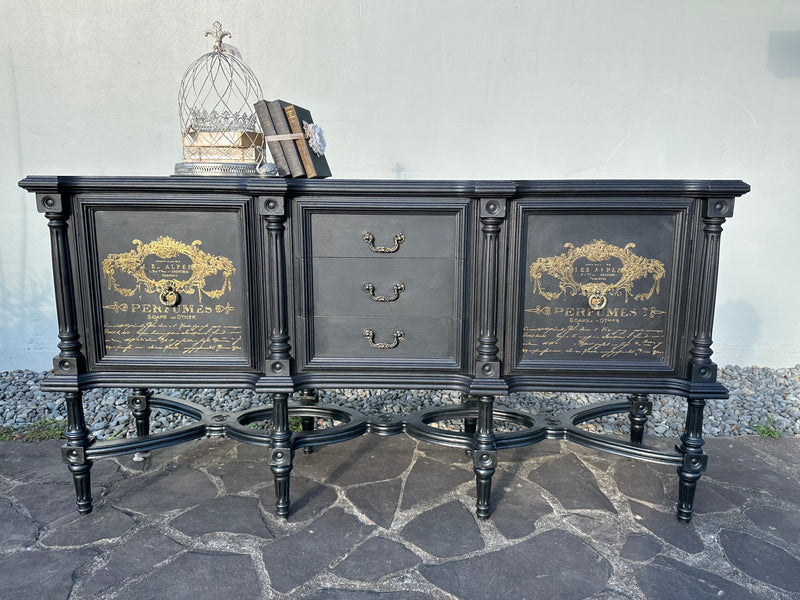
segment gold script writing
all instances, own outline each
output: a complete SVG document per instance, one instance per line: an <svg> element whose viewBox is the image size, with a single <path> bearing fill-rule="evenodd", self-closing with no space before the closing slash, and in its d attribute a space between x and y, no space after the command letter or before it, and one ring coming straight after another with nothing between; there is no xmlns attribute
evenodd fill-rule
<svg viewBox="0 0 800 600"><path fill-rule="evenodd" d="M531 327L523 327L522 353L538 357L548 357L548 355L565 355L579 357L604 359L643 356L655 356L664 354L664 329L612 327L576 323L557 326Z"/></svg>
<svg viewBox="0 0 800 600"><path fill-rule="evenodd" d="M132 353L154 353L161 352L174 354L193 355L204 353L234 353L242 350L242 327L238 325L200 324L157 320L135 324L106 324L104 328L106 348L107 352Z"/></svg>

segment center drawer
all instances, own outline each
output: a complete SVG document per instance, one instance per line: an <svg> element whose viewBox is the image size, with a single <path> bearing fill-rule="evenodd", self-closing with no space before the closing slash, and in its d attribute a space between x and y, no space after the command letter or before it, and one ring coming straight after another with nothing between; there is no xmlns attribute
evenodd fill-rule
<svg viewBox="0 0 800 600"><path fill-rule="evenodd" d="M403 367L397 360L408 359L419 359L436 360L438 365L443 361L452 363L457 360L457 340L460 321L455 319L441 318L373 318L341 317L317 317L313 322L315 334L314 355L316 359L364 359L372 364L388 363L392 366Z"/></svg>
<svg viewBox="0 0 800 600"><path fill-rule="evenodd" d="M315 257L377 257L385 259L398 258L462 258L458 247L460 219L457 214L405 214L401 213L375 214L357 214L349 213L315 213L311 219L311 254Z"/></svg>
<svg viewBox="0 0 800 600"><path fill-rule="evenodd" d="M296 282L300 311L298 350L300 370L311 368L345 370L404 370L410 367L428 369L460 369L463 362L465 327L464 309L465 291L469 278L465 261L470 232L470 200L454 198L410 198L342 198L338 199L300 198L294 204L301 218L295 223L294 258L300 277Z"/></svg>
<svg viewBox="0 0 800 600"><path fill-rule="evenodd" d="M412 316L453 317L458 289L456 275L461 266L461 261L445 259L396 258L389 261L378 258L357 259L339 258L314 258L313 263L314 315L319 316Z"/></svg>

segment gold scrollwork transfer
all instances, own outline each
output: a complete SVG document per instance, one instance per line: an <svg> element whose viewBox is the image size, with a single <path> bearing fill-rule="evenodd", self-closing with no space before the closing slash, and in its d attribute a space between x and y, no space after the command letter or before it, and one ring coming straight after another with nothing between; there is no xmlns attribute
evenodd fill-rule
<svg viewBox="0 0 800 600"><path fill-rule="evenodd" d="M539 258L530 265L529 272L533 284L533 292L549 300L554 300L567 293L573 296L580 294L586 297L592 310L600 310L606 306L606 295L618 296L624 293L625 301L631 296L636 300L647 300L659 292L660 281L665 277L666 271L662 261L640 257L633 253L634 243L628 243L622 248L608 243L603 240L594 240L590 243L577 247L571 243L563 244L567 251L557 256ZM648 291L633 294L633 287L636 281L652 278L652 283ZM558 289L547 289L542 280L545 273L558 281ZM582 282L578 280L583 274L590 281ZM609 266L613 261L619 261L619 266Z"/></svg>
<svg viewBox="0 0 800 600"><path fill-rule="evenodd" d="M159 293L164 304L177 303L180 293L191 294L196 292L201 303L204 295L209 298L218 299L231 289L231 279L236 271L232 261L225 257L212 255L200 250L201 241L195 240L190 244L186 244L167 236L162 236L147 244L135 238L132 242L136 248L126 253L110 254L102 261L103 272L107 279L108 287L123 296L130 297L136 294L141 286L147 293ZM146 263L152 257L163 261L171 259L188 259L188 265L182 262L173 266L167 265L160 269ZM134 287L124 287L118 284L115 278L118 271L133 277L138 284ZM206 278L221 274L223 278L222 285L217 289L206 289Z"/></svg>

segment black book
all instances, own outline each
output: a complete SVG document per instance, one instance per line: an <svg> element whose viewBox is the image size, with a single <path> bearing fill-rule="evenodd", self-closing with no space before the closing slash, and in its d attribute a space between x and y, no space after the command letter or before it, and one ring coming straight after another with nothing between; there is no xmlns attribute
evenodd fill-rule
<svg viewBox="0 0 800 600"><path fill-rule="evenodd" d="M262 129L267 145L276 167L278 175L283 177L291 175L289 167L280 142L275 140L268 139L277 135L277 131L272 120L266 101L262 99L255 103L254 107Z"/></svg>

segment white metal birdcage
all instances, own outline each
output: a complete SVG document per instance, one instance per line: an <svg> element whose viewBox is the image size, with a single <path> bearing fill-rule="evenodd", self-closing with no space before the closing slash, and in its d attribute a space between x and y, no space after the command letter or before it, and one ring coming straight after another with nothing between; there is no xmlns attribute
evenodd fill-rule
<svg viewBox="0 0 800 600"><path fill-rule="evenodd" d="M252 105L263 97L259 82L236 49L222 41L231 34L223 29L218 21L204 34L214 36L213 49L196 60L187 68L181 80L178 101L183 147L183 162L176 164L174 173L184 175L242 175L271 174L275 166L266 161L263 133Z"/></svg>

